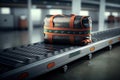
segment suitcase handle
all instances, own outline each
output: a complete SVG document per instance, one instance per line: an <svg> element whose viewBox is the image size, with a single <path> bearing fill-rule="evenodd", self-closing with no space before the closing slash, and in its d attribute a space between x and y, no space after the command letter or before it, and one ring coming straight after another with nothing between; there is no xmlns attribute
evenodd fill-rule
<svg viewBox="0 0 120 80"><path fill-rule="evenodd" d="M64 18L65 15L56 14L58 15L54 15L50 17L50 22L49 27L52 28L54 27L53 19L57 16L63 16ZM70 21L69 25L72 30L74 27L74 22L76 15L72 14L71 15ZM80 21L82 28L85 28L82 21L83 21L84 18L86 18L86 16L83 16Z"/></svg>
<svg viewBox="0 0 120 80"><path fill-rule="evenodd" d="M57 16L63 16L65 15L56 14L58 15L54 15L50 17L50 22L49 27L52 28L54 27L53 19Z"/></svg>
<svg viewBox="0 0 120 80"><path fill-rule="evenodd" d="M71 14L70 22L69 25L72 30L74 27L74 20L76 16L77 15ZM64 17L66 15L61 15L57 14L59 15L54 15L50 17L50 25L49 23L50 28L53 28L54 27L53 20L56 16L63 16Z"/></svg>
<svg viewBox="0 0 120 80"><path fill-rule="evenodd" d="M72 30L74 27L74 22L76 15L72 14L71 15L70 21L69 25Z"/></svg>

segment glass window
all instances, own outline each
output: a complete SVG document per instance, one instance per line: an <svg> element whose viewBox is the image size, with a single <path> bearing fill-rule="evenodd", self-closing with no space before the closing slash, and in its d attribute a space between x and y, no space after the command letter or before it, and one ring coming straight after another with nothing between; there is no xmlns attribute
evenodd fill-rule
<svg viewBox="0 0 120 80"><path fill-rule="evenodd" d="M116 17L118 16L118 13L116 12L112 12L112 15Z"/></svg>
<svg viewBox="0 0 120 80"><path fill-rule="evenodd" d="M41 17L41 9L32 9L31 12L32 20L35 21L39 21Z"/></svg>
<svg viewBox="0 0 120 80"><path fill-rule="evenodd" d="M10 8L6 7L2 7L4 8L1 8L1 14L10 14Z"/></svg>
<svg viewBox="0 0 120 80"><path fill-rule="evenodd" d="M49 14L53 15L58 14L62 14L62 10L60 9L50 9L49 12Z"/></svg>
<svg viewBox="0 0 120 80"><path fill-rule="evenodd" d="M87 11L82 11L81 9L80 14L82 16L89 16L89 12Z"/></svg>
<svg viewBox="0 0 120 80"><path fill-rule="evenodd" d="M105 19L109 18L107 17L110 16L110 12L105 12Z"/></svg>

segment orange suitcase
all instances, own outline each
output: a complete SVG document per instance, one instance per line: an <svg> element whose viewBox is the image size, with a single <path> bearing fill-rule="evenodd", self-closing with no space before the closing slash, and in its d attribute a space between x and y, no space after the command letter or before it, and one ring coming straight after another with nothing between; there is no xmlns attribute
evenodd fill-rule
<svg viewBox="0 0 120 80"><path fill-rule="evenodd" d="M92 22L91 17L87 16L83 16L71 15L47 15L44 21L44 36L45 34L44 39L45 43L58 44L66 44L81 45L85 45L91 42L91 32Z"/></svg>

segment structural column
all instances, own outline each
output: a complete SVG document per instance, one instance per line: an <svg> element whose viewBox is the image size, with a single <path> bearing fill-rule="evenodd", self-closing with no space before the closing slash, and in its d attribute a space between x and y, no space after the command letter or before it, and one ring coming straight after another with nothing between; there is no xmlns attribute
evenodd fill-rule
<svg viewBox="0 0 120 80"><path fill-rule="evenodd" d="M72 14L80 15L81 7L81 0L72 0Z"/></svg>
<svg viewBox="0 0 120 80"><path fill-rule="evenodd" d="M99 19L98 30L100 31L104 30L105 17L105 7L106 9L105 2L106 4L105 0L100 0L100 4L99 7L100 5L99 10Z"/></svg>
<svg viewBox="0 0 120 80"><path fill-rule="evenodd" d="M32 0L28 0L28 29L30 31L28 32L33 31L33 26L31 16L31 12L32 4Z"/></svg>
<svg viewBox="0 0 120 80"><path fill-rule="evenodd" d="M32 43L33 43L33 27L31 14L32 4L32 0L28 0L28 28L29 38L29 42Z"/></svg>

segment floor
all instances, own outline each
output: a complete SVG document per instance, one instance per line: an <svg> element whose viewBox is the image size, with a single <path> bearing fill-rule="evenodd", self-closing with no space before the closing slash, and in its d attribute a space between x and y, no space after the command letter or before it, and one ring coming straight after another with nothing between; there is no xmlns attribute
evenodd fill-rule
<svg viewBox="0 0 120 80"><path fill-rule="evenodd" d="M43 34L41 28L36 28L32 31L34 32L28 32L27 30L19 31L1 31L0 34L0 49L10 48L11 47L17 47L17 46L29 44L38 42L42 42L43 40Z"/></svg>
<svg viewBox="0 0 120 80"><path fill-rule="evenodd" d="M107 48L100 50L102 51L96 52L93 54L93 58L90 60L89 60L85 57L75 61L69 64L68 65L68 71L65 73L62 72L62 67L60 68L43 75L39 76L33 79L38 80L120 80L120 52L119 54L120 48L120 43L116 45L115 44L112 50L111 51Z"/></svg>
<svg viewBox="0 0 120 80"><path fill-rule="evenodd" d="M100 51L96 52L91 60L89 60L85 57L73 62L69 64L69 70L65 73L61 72L61 68L59 69L57 69L41 76L39 76L33 79L40 80L120 80L120 53L119 55L120 47L120 43L119 43L115 45L114 45L113 49L110 51L106 48ZM9 47L14 47L22 45L34 43L38 42L42 42L43 40L42 28L36 28L32 31L34 32L28 32L27 30L21 31L0 31L0 49L11 48ZM105 24L105 26L104 30L108 29L113 28L119 27L120 23L117 23L113 24ZM93 28L92 32L98 31L98 24L93 24Z"/></svg>

